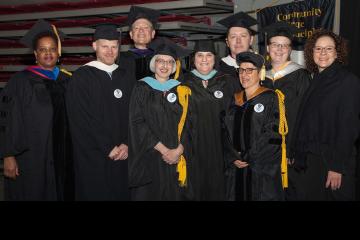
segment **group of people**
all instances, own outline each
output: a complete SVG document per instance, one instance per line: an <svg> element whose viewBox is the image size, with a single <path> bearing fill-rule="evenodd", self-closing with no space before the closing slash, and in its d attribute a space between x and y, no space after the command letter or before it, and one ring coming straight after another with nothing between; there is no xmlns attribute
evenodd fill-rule
<svg viewBox="0 0 360 240"><path fill-rule="evenodd" d="M120 35L115 25L101 25L96 28L92 45L97 59L82 66L72 74L57 66L61 51L62 33L46 21L39 20L21 41L33 50L37 63L14 75L0 94L0 158L4 158L5 200L16 201L25 200L132 201L216 201L355 200L356 168L360 134L360 79L345 69L347 52L345 40L328 30L319 30L307 40L305 47L306 68L291 61L290 57L295 27L283 22L273 23L259 31L266 32L266 49L269 56L269 63L260 55L252 51L251 46L256 33L253 28L257 21L241 11L218 22L227 28L226 41L230 55L218 60L213 41L199 40L192 51L181 47L166 38L155 37L159 11L133 5L128 16L129 34L135 47L120 55ZM191 71L183 72L181 65L181 59L190 55Z"/></svg>

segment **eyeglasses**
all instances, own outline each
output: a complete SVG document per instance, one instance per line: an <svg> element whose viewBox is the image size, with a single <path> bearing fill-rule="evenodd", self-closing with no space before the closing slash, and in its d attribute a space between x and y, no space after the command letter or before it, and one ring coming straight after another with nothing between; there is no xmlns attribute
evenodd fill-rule
<svg viewBox="0 0 360 240"><path fill-rule="evenodd" d="M317 53L322 53L324 49L325 53L332 53L335 49L335 47L331 46L323 47L315 46L313 49L314 52Z"/></svg>
<svg viewBox="0 0 360 240"><path fill-rule="evenodd" d="M43 54L49 52L49 53L53 53L57 52L57 48L38 48L36 51Z"/></svg>
<svg viewBox="0 0 360 240"><path fill-rule="evenodd" d="M275 49L288 49L290 46L290 44L282 44L273 42L271 43L270 44L270 48Z"/></svg>
<svg viewBox="0 0 360 240"><path fill-rule="evenodd" d="M163 59L156 59L156 63L160 64L161 65L166 65L164 64L170 65L174 65L175 63L175 61L173 60L169 60L167 61Z"/></svg>
<svg viewBox="0 0 360 240"><path fill-rule="evenodd" d="M257 68L239 68L239 74L243 74L245 72L247 74L252 74L254 70L257 70Z"/></svg>

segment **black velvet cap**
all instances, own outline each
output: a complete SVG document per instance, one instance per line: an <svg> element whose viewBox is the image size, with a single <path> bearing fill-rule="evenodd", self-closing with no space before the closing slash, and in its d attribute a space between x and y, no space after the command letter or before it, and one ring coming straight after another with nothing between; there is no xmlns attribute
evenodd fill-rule
<svg viewBox="0 0 360 240"><path fill-rule="evenodd" d="M214 42L210 40L200 40L195 43L194 52L213 52L211 53L215 54L215 49Z"/></svg>
<svg viewBox="0 0 360 240"><path fill-rule="evenodd" d="M299 30L299 29L294 26L282 21L278 22L276 22L261 29L260 32L262 32L266 33L266 38L269 39L276 36L283 36L288 38L292 41L294 37L292 36L301 30Z"/></svg>
<svg viewBox="0 0 360 240"><path fill-rule="evenodd" d="M95 41L99 39L112 40L120 40L121 35L119 31L117 29L119 25L112 23L105 23L97 25L93 38L93 41Z"/></svg>
<svg viewBox="0 0 360 240"><path fill-rule="evenodd" d="M135 21L141 18L142 18L149 20L152 24L154 29L156 26L157 22L160 15L160 11L148 8L135 6L131 6L127 21L127 24L130 28Z"/></svg>
<svg viewBox="0 0 360 240"><path fill-rule="evenodd" d="M265 61L264 57L258 54L251 52L243 52L236 55L236 60L238 64L239 65L244 62L248 62L253 63L256 67L260 69L265 63Z"/></svg>
<svg viewBox="0 0 360 240"><path fill-rule="evenodd" d="M55 35L58 40L58 41L63 40L66 35L62 32L60 31L56 28L56 32L50 23L42 19L39 19L32 27L19 41L26 46L32 49L34 48L35 41L36 41L39 36L44 34L45 36L48 32L48 34Z"/></svg>
<svg viewBox="0 0 360 240"><path fill-rule="evenodd" d="M218 23L224 26L229 29L232 27L241 27L245 28L249 30L254 34L257 32L249 27L256 25L257 24L258 24L257 20L247 14L243 12L239 12L235 14L225 18L218 21Z"/></svg>
<svg viewBox="0 0 360 240"><path fill-rule="evenodd" d="M163 38L158 38L153 41L149 44L149 48L153 50L154 50L154 55L158 55L159 54L172 56L175 60L176 59L187 56L192 52L191 50L184 48L178 45L172 41L167 38L161 37Z"/></svg>

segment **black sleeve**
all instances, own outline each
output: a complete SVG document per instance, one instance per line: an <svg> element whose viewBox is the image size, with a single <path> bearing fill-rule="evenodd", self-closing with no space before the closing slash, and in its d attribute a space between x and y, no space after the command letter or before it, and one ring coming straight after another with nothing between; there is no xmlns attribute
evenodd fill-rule
<svg viewBox="0 0 360 240"><path fill-rule="evenodd" d="M144 156L151 151L160 140L152 133L147 121L149 116L146 116L146 111L144 110L146 107L148 90L140 83L135 86L131 96L130 104L129 123L129 178L130 186L137 186L141 185L150 180L149 171L147 168L148 164Z"/></svg>
<svg viewBox="0 0 360 240"><path fill-rule="evenodd" d="M92 81L84 71L79 72L79 70L74 73L70 82L66 94L66 101L71 134L75 142L81 142L88 145L91 149L99 149L103 153L105 158L109 154L114 147L113 141L111 139L111 135L106 130L104 126L104 122L101 118L101 111L96 107L102 100L100 96L95 93L97 89L93 89Z"/></svg>
<svg viewBox="0 0 360 240"><path fill-rule="evenodd" d="M227 118L229 118L229 117L225 112L221 119L222 125L222 139L224 152L225 166L226 168L233 167L233 163L235 160L239 160L241 159L240 156L233 146L234 146L233 143L229 127L228 128Z"/></svg>
<svg viewBox="0 0 360 240"><path fill-rule="evenodd" d="M339 98L342 101L337 101L337 106L332 110L337 112L336 119L333 120L334 128L328 131L329 138L327 142L329 143L328 148L323 151L326 159L329 165L329 170L336 171L334 172L342 173L346 167L352 165L348 161L354 157L352 155L356 146L356 140L359 139L360 129L360 80L354 76L344 79L343 84L339 90Z"/></svg>
<svg viewBox="0 0 360 240"><path fill-rule="evenodd" d="M15 156L26 150L28 148L27 144L24 120L24 110L23 112L24 104L24 88L26 79L22 79L19 75L15 75L14 77L9 80L5 88L1 91L0 98L0 159L6 157L11 156Z"/></svg>
<svg viewBox="0 0 360 240"><path fill-rule="evenodd" d="M266 103L264 118L260 126L256 126L256 124L252 124L252 128L253 127L261 129L260 135L251 137L252 141L251 146L253 146L248 153L248 156L245 157L245 161L256 163L256 166L252 166L252 168L256 168L258 171L268 175L273 176L277 173L281 163L281 137L278 132L279 122L279 117L278 98L274 92Z"/></svg>
<svg viewBox="0 0 360 240"><path fill-rule="evenodd" d="M303 98L310 84L310 79L311 81L310 74L305 70L301 70L297 76L296 83L296 105L290 107L293 107L292 111L295 111L294 118L290 124L289 120L288 123L289 131L286 137L287 157L288 158L292 158L291 147L292 146L293 136L295 133L295 127L299 110L300 110L300 105ZM285 100L285 105L286 103L286 98Z"/></svg>

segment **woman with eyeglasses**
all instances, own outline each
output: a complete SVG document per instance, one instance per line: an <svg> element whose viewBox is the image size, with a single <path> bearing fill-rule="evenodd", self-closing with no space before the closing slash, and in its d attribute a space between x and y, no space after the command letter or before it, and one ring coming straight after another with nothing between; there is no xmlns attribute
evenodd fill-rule
<svg viewBox="0 0 360 240"><path fill-rule="evenodd" d="M238 158L235 151L231 152L232 145L229 139L229 135L227 131L227 122L226 117L228 109L232 99L233 92L232 83L233 78L230 74L225 74L215 69L215 65L216 59L214 43L210 40L201 40L196 42L194 50L193 61L193 70L184 75L184 85L188 86L192 92L189 104L189 114L190 126L189 133L191 137L191 150L192 154L189 175L192 181L194 196L193 200L202 201L226 200L226 183L225 172L228 162L232 162Z"/></svg>
<svg viewBox="0 0 360 240"><path fill-rule="evenodd" d="M64 95L71 74L63 69L56 66L61 53L60 34L54 26L43 20L39 20L26 34L20 41L33 50L37 65L30 66L12 77L0 95L0 158L4 158L5 192L5 201L42 201L73 200L74 195L73 168L71 145Z"/></svg>
<svg viewBox="0 0 360 240"><path fill-rule="evenodd" d="M241 171L241 178L238 177L234 178L235 190L235 200L240 201L278 201L284 199L281 165L282 159L282 150L280 146L282 143L282 139L279 133L279 124L282 129L285 123L284 108L282 101L279 102L277 94L273 90L261 86L260 81L265 61L262 56L251 52L237 54L237 61L239 65L239 76L240 82L244 90L235 94L235 121L233 138L235 148L240 153L241 159L234 161L234 165L238 168L237 174Z"/></svg>
<svg viewBox="0 0 360 240"><path fill-rule="evenodd" d="M360 79L345 69L346 60L348 54L345 40L331 31L325 30L317 30L308 40L305 46L305 53L306 67L313 75L312 83L304 97L300 108L293 147L295 154L295 161L294 166L298 174L296 187L298 200L317 200L328 201L355 200L356 157L358 154L355 143L360 139Z"/></svg>
<svg viewBox="0 0 360 240"><path fill-rule="evenodd" d="M150 48L154 50L154 55L150 62L150 69L155 75L146 77L138 81L133 90L130 102L129 135L129 181L131 192L131 197L133 201L167 201L188 200L186 193L192 189L187 174L188 158L185 158L184 151L185 144L183 140L187 131L184 130L187 119L187 104L190 92L187 87L181 86L180 82L174 79L170 79L170 75L176 72L177 68L177 64L175 60L188 54L188 51L182 48L166 38L159 38L150 44Z"/></svg>
<svg viewBox="0 0 360 240"><path fill-rule="evenodd" d="M267 49L270 59L271 67L266 73L266 77L264 81L262 81L262 85L273 90L279 89L285 96L286 117L288 125L288 132L286 136L286 155L289 166L288 170L289 180L289 185L286 189L286 196L287 200L294 200L294 176L292 166L293 161L290 150L290 144L292 140L296 119L301 101L310 83L310 75L304 67L290 60L290 57L294 40L294 34L298 31L296 27L284 22L277 22L264 28L260 31L265 32L267 40Z"/></svg>

